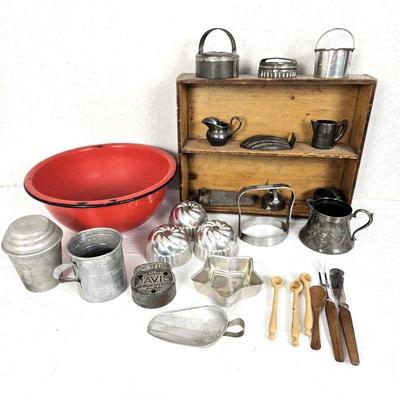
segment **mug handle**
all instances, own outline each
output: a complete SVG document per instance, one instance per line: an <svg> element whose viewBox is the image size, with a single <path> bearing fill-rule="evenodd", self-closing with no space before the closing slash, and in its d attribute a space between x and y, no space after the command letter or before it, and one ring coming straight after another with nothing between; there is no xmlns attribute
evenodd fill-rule
<svg viewBox="0 0 400 400"><path fill-rule="evenodd" d="M347 120L343 120L337 123L337 129L336 136L334 140L336 143L342 137L346 130L348 126L348 122Z"/></svg>
<svg viewBox="0 0 400 400"><path fill-rule="evenodd" d="M368 227L373 221L373 213L371 213L368 211L364 209L358 209L351 215L350 219L355 218L356 218L358 213L363 213L367 214L368 218L369 218L368 222L355 230L352 235L351 238L352 241L356 240L355 235L358 232Z"/></svg>
<svg viewBox="0 0 400 400"><path fill-rule="evenodd" d="M53 277L61 283L72 282L78 282L77 278L76 277L72 278L68 277L64 277L63 274L66 271L73 268L76 265L73 263L65 263L56 267L53 272Z"/></svg>
<svg viewBox="0 0 400 400"><path fill-rule="evenodd" d="M233 121L237 120L239 123L238 127L234 130L232 131L232 135L233 135L241 129L243 122L239 116L233 116L230 121L230 129L232 129L232 125Z"/></svg>

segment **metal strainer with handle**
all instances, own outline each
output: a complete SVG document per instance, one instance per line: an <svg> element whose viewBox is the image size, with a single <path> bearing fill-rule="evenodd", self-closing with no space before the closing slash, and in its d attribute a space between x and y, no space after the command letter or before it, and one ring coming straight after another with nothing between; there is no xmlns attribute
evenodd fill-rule
<svg viewBox="0 0 400 400"><path fill-rule="evenodd" d="M240 239L252 245L267 247L276 245L283 241L288 235L293 207L295 200L295 192L289 185L282 183L277 184L248 186L239 190L237 194L238 218L238 235ZM242 212L240 203L243 195L249 192L258 191L266 191L279 190L287 190L291 192L290 198L287 204L287 213L285 219L269 216L250 217L244 221L242 219Z"/></svg>

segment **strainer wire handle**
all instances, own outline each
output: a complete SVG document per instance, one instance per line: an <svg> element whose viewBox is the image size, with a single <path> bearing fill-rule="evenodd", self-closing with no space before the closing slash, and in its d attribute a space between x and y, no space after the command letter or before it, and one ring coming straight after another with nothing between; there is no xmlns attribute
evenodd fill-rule
<svg viewBox="0 0 400 400"><path fill-rule="evenodd" d="M289 230L291 217L294 204L295 200L295 193L293 189L288 185L283 183L278 184L264 185L255 185L244 187L237 193L238 220L238 232L240 237L241 231L241 212L240 201L242 196L246 193L251 191L268 190L281 190L285 189L291 191L291 196L289 202L288 208L288 212L286 218L286 225L288 232Z"/></svg>
<svg viewBox="0 0 400 400"><path fill-rule="evenodd" d="M315 46L315 50L318 50L318 47L319 43L324 36L329 33L333 31L335 31L339 30L347 32L351 37L352 39L352 44L353 44L352 48L354 51L355 45L355 39L352 33L348 30L344 28L332 28L327 31L320 36Z"/></svg>

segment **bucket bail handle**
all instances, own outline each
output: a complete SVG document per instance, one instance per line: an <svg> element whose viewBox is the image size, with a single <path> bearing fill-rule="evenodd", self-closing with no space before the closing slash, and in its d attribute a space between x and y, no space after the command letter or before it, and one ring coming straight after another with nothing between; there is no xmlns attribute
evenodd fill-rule
<svg viewBox="0 0 400 400"><path fill-rule="evenodd" d="M333 31L338 31L338 30L347 32L351 37L352 39L352 50L356 49L355 48L355 39L353 35L348 29L342 28L333 28L328 30L320 36L315 46L315 50L319 50L318 46L319 44L319 43L324 36Z"/></svg>
<svg viewBox="0 0 400 400"><path fill-rule="evenodd" d="M220 30L226 33L230 40L232 49L231 52L234 54L236 54L236 43L234 38L232 34L227 30L223 28L213 28L206 31L201 38L199 44L199 54L203 54L204 44L207 37L212 31L216 30Z"/></svg>

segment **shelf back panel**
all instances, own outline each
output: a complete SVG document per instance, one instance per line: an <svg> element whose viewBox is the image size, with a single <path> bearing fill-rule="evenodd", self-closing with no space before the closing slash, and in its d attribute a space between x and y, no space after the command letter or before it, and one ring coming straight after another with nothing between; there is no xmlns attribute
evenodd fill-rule
<svg viewBox="0 0 400 400"><path fill-rule="evenodd" d="M200 122L206 117L213 116L228 122L232 116L239 115L244 121L244 126L235 136L235 140L241 140L256 134L270 134L286 138L290 132L295 132L297 140L301 142L311 142L312 134L311 119L327 119L339 121L345 119L349 121L348 130L340 141L347 144L351 135L353 117L356 108L359 85L338 85L298 84L296 85L191 85L187 87L188 121L188 138L197 139L204 139L208 128Z"/></svg>
<svg viewBox="0 0 400 400"><path fill-rule="evenodd" d="M309 159L289 158L281 159L277 158L245 157L228 155L190 154L188 158L188 180L184 183L189 187L184 190L191 196L195 195L200 188L217 189L231 191L236 191L245 186L272 183L285 183L289 185L295 190L296 196L300 201L312 197L313 191L318 187L334 187L340 189L345 161L340 159Z"/></svg>

